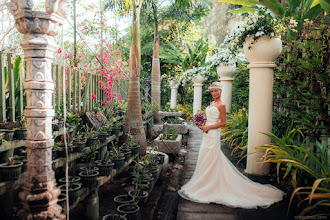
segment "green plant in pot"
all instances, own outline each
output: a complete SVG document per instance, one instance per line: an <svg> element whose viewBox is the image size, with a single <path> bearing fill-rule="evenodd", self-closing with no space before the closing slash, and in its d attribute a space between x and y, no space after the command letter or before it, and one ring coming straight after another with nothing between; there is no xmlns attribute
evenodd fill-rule
<svg viewBox="0 0 330 220"><path fill-rule="evenodd" d="M112 142L112 146L113 146L111 150L112 157L111 158L111 159L114 164L113 168L115 169L119 169L123 166L125 158L123 153L120 152L119 149L118 149L114 146L114 142Z"/></svg>
<svg viewBox="0 0 330 220"><path fill-rule="evenodd" d="M102 126L101 126L98 131L98 138L101 143L105 142L107 137L108 137L107 125L106 124Z"/></svg>
<svg viewBox="0 0 330 220"><path fill-rule="evenodd" d="M84 148L86 145L86 139L83 132L81 131L77 131L75 140L73 142L74 147L75 145L74 150L76 152L83 152Z"/></svg>
<svg viewBox="0 0 330 220"><path fill-rule="evenodd" d="M174 140L176 139L178 135L175 129L172 128L167 126L164 126L164 129L162 135L160 137L161 140Z"/></svg>
<svg viewBox="0 0 330 220"><path fill-rule="evenodd" d="M108 215L103 216L102 220L127 220L127 219L126 217L122 215L116 214L115 210L113 210L111 214L106 214Z"/></svg>
<svg viewBox="0 0 330 220"><path fill-rule="evenodd" d="M97 178L97 177L99 174L99 173L98 169L93 168L95 167L92 168L92 164L94 163L96 153L96 149L95 146L90 146L90 152L86 152L84 156L85 162L88 163L88 168L82 169L83 171L80 172L79 175L81 177L81 181L84 187L88 187L91 188L96 187L98 183Z"/></svg>
<svg viewBox="0 0 330 220"><path fill-rule="evenodd" d="M27 136L27 122L25 116L21 116L20 124L20 128L16 128L14 132L14 139L21 140L25 140Z"/></svg>
<svg viewBox="0 0 330 220"><path fill-rule="evenodd" d="M134 137L132 136L130 132L129 131L126 135L125 144L124 142L124 147L132 151L132 153L131 153L133 157L137 155L138 155L139 151L140 145L135 143L134 141Z"/></svg>
<svg viewBox="0 0 330 220"><path fill-rule="evenodd" d="M86 143L86 147L88 147L92 145L96 145L97 137L97 132L98 131L94 130L94 128L86 126L86 135L87 139Z"/></svg>
<svg viewBox="0 0 330 220"><path fill-rule="evenodd" d="M7 181L14 180L18 179L21 173L23 162L21 161L16 161L12 158L8 158L8 162L0 164L0 174L3 181Z"/></svg>
<svg viewBox="0 0 330 220"><path fill-rule="evenodd" d="M97 167L99 168L100 175L103 176L107 176L111 175L113 168L114 164L111 160L111 152L107 151L106 150L103 160L99 163L97 163Z"/></svg>
<svg viewBox="0 0 330 220"><path fill-rule="evenodd" d="M80 184L76 178L70 178L72 179L68 179L68 184L69 200L69 204L71 205L75 202L77 201L78 197L78 192L81 188L81 182ZM59 186L59 188L64 195L66 191L66 185L64 182L64 184Z"/></svg>
<svg viewBox="0 0 330 220"><path fill-rule="evenodd" d="M134 161L135 165L133 167L133 173L132 171L133 180L132 182L134 186L134 190L129 191L128 194L135 199L135 203L136 201L141 208L144 203L145 203L149 194L148 192L151 187L150 186L150 182L147 180L151 177L150 173L146 169L145 164L144 162L140 162L138 163Z"/></svg>

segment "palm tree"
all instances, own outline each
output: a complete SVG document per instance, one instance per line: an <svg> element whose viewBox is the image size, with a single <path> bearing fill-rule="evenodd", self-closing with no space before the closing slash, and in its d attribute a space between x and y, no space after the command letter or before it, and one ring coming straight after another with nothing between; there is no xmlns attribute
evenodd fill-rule
<svg viewBox="0 0 330 220"><path fill-rule="evenodd" d="M159 115L158 114L159 109L160 111L161 101L160 103L161 98L160 87L160 74L161 76L160 67L159 50L160 42L158 28L158 27L157 6L154 0L152 0L151 4L152 4L153 13L154 17L154 47L152 64L151 81L151 90L152 104L156 107L153 115L155 123L159 123L161 120Z"/></svg>
<svg viewBox="0 0 330 220"><path fill-rule="evenodd" d="M119 2L121 8L131 9L133 13L132 18L132 43L130 48L129 59L129 64L130 78L128 96L127 108L125 125L124 129L124 133L130 132L136 142L140 143L140 154L144 155L146 152L147 142L142 120L141 106L140 91L140 77L141 55L140 23L140 11L143 1L143 0L124 1ZM104 8L116 6L116 2L112 1Z"/></svg>

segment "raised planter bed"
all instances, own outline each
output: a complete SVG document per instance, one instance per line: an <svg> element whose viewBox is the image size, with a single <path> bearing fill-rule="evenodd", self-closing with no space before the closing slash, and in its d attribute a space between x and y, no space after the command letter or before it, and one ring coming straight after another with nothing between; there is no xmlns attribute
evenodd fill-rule
<svg viewBox="0 0 330 220"><path fill-rule="evenodd" d="M171 112L159 111L158 113L160 117L180 117L182 116L182 112L181 111L175 112Z"/></svg>
<svg viewBox="0 0 330 220"><path fill-rule="evenodd" d="M181 145L182 145L182 136L180 133L177 137L176 140L162 140L159 138L163 135L161 134L154 140L154 144L159 146L160 147L156 150L158 151L166 153L175 153L175 154L179 153Z"/></svg>

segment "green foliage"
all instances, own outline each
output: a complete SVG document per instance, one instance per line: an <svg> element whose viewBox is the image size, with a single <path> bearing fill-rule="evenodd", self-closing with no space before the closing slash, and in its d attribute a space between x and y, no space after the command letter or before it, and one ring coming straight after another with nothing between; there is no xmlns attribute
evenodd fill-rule
<svg viewBox="0 0 330 220"><path fill-rule="evenodd" d="M275 72L274 93L275 111L273 125L277 135L281 135L284 131L282 128L294 121L294 126L298 126L302 129L303 133L310 136L319 137L323 126L326 128L330 128L330 119L328 110L330 101L330 97L328 89L330 86L329 72L328 68L329 64L329 42L330 32L326 25L321 26L300 40L296 41L284 41L283 51L278 61L278 67Z"/></svg>
<svg viewBox="0 0 330 220"><path fill-rule="evenodd" d="M227 115L226 121L226 125L222 128L221 127L221 131L223 135L222 141L226 143L226 142L230 144L229 145L233 147L233 149L231 153L231 155L233 155L237 158L241 158L245 157L247 152L248 130L248 112L244 107L243 109L239 109L238 112L233 112Z"/></svg>
<svg viewBox="0 0 330 220"><path fill-rule="evenodd" d="M208 43L201 38L191 45L188 43L186 43L185 47L178 47L169 41L166 46L167 47L163 47L161 51L161 57L165 63L174 64L177 68L178 71L183 72L194 67L199 67L204 65L205 63L205 59L209 49L208 44Z"/></svg>
<svg viewBox="0 0 330 220"><path fill-rule="evenodd" d="M304 209L301 214L303 215L307 213L312 214L318 214L322 213L327 209L322 207L330 202L329 192L330 182L329 183L330 174L328 153L330 146L323 146L317 141L314 149L312 142L307 142L299 128L292 128L291 124L287 129L284 135L280 137L273 134L264 134L272 138L272 143L264 146L260 146L255 148L265 150L264 162L270 162L278 164L277 165L278 182L279 181L280 171L284 171L283 178L285 178L291 173L291 182L295 190L292 194L290 203L290 205L294 196L297 194L301 201L298 206L304 201L309 200L309 204L304 204ZM304 138L301 142L298 140ZM313 184L313 188L309 186Z"/></svg>
<svg viewBox="0 0 330 220"><path fill-rule="evenodd" d="M172 128L165 125L164 124L164 128L161 136L160 137L161 140L175 140L178 134L177 134L176 130Z"/></svg>
<svg viewBox="0 0 330 220"><path fill-rule="evenodd" d="M245 62L241 62L237 64L237 66L236 73L234 77L232 91L232 109L237 112L240 109L244 109L242 108L248 109L248 105L249 101L248 99L249 95L249 70L247 67L247 63Z"/></svg>
<svg viewBox="0 0 330 220"><path fill-rule="evenodd" d="M165 123L172 124L183 124L183 120L179 119L179 117L167 117L165 121L167 122Z"/></svg>

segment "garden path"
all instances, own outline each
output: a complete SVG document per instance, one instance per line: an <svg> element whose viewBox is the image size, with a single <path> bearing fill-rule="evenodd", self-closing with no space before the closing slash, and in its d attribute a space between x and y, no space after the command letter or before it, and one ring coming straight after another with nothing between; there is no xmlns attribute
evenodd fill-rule
<svg viewBox="0 0 330 220"><path fill-rule="evenodd" d="M279 219L283 220L287 219L291 219L292 217L287 217L286 215L288 199L287 199L274 205L267 209L261 209L263 208L248 210L250 209L232 208L223 205L213 204L204 204L192 202L184 199L180 197L179 200L177 216L177 220L250 220ZM185 157L184 172L182 180L182 184L186 183L191 177L194 171L197 161L199 149L201 143L202 137L202 131L195 126L189 125L189 136L187 149L187 153ZM222 150L230 160L230 153L224 149Z"/></svg>

